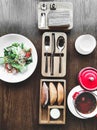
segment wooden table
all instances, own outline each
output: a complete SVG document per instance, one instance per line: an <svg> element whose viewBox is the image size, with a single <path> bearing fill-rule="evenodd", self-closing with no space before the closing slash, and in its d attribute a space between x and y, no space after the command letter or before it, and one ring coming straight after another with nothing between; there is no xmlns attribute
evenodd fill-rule
<svg viewBox="0 0 97 130"><path fill-rule="evenodd" d="M38 30L37 21L37 5L39 1L40 0L1 0L0 3L0 36L1 36L8 33L18 33L23 35L29 38L34 44L37 50L38 54L38 64L36 69L34 73L31 77L24 81L20 83L14 84L7 83L2 81L0 81L0 130L55 130L97 130L97 119L95 118L84 120L79 119L73 116L70 112L67 106L66 115L66 124L64 125L39 125L39 95L40 79L43 78L41 74L41 37L43 33ZM67 96L69 92L74 86L75 86L79 84L77 80L77 77L78 73L83 67L90 66L97 68L97 47L93 53L87 56L83 56L79 54L75 51L74 44L76 39L79 35L89 33L97 37L97 1L95 0L68 0L73 3L74 7L74 27L71 31L67 33L68 37L67 59L67 73L66 77L67 83ZM0 43L1 44L3 45L3 43ZM61 1L63 0L58 0Z"/></svg>

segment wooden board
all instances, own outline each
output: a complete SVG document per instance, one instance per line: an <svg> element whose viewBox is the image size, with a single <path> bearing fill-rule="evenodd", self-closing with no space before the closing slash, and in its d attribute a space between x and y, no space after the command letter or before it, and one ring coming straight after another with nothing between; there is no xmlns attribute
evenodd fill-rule
<svg viewBox="0 0 97 130"><path fill-rule="evenodd" d="M38 28L42 30L50 30L54 29L54 30L58 29L65 30L69 30L73 28L73 4L70 2L39 2L38 7Z"/></svg>
<svg viewBox="0 0 97 130"><path fill-rule="evenodd" d="M66 122L66 80L58 79L41 79L40 82L40 93L39 108L39 124L65 124ZM62 84L63 88L64 97L63 101L61 105L58 105L57 101L52 105L50 105L50 101L48 101L48 104L43 108L41 105L41 89L43 85L44 81L47 85L49 89L49 83L52 82L55 86L57 90L57 84L60 83ZM58 119L52 119L50 115L50 110L52 109L55 108L59 109L61 115L60 116Z"/></svg>
<svg viewBox="0 0 97 130"><path fill-rule="evenodd" d="M43 76L48 77L64 77L66 74L66 59L67 55L66 57L67 53L67 36L66 34L62 32L45 32L42 37L42 57L41 68L41 72ZM51 52L53 44L54 44L52 40L52 34L54 33L55 35L55 47L54 62L54 68L53 66L54 72L52 76L51 72ZM63 36L65 40L64 49L60 52L60 51L57 46L57 41L60 36ZM50 43L48 51L46 51L45 44L45 37L48 36L50 37ZM48 58L47 56L48 60L48 72L45 71L46 63L45 65L46 61L46 55L45 55L47 52ZM62 57L61 55L61 73L59 73L60 56L60 55L61 52Z"/></svg>

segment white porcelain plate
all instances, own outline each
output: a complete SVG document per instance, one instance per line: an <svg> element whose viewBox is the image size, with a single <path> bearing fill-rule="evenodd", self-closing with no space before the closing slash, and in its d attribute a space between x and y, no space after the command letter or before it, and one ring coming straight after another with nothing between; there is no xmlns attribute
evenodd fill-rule
<svg viewBox="0 0 97 130"><path fill-rule="evenodd" d="M88 119L86 118L85 118L79 115L76 111L74 107L73 101L74 102L72 97L76 91L77 92L78 92L83 90L81 86L79 85L75 87L69 92L67 99L67 104L70 111L73 115L81 119ZM92 92L95 93L97 96L97 91Z"/></svg>
<svg viewBox="0 0 97 130"><path fill-rule="evenodd" d="M1 37L0 38L0 57L3 56L4 56L4 48L8 47L9 46L13 43L15 42L20 44L23 43L24 43L25 47L33 49L32 50L32 56L33 62L28 65L27 67L27 71L23 73L20 73L20 72L16 74L9 73L5 70L4 66L0 65L0 79L6 82L13 83L17 83L23 81L33 74L34 70L36 69L38 58L36 49L32 42L27 38L26 37L19 34L8 34L6 35L5 35Z"/></svg>

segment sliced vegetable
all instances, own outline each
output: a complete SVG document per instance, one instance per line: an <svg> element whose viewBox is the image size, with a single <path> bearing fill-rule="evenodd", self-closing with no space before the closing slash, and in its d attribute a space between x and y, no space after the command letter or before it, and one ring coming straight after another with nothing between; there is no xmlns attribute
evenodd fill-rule
<svg viewBox="0 0 97 130"><path fill-rule="evenodd" d="M26 52L26 56L28 59L31 55L31 52Z"/></svg>

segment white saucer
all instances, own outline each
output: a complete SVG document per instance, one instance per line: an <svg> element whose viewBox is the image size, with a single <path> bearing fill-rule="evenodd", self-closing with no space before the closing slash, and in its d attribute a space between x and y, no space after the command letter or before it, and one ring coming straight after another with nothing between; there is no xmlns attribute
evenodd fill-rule
<svg viewBox="0 0 97 130"><path fill-rule="evenodd" d="M79 115L76 111L74 107L73 100L73 98L72 97L75 92L80 92L78 91L85 90L79 85L75 87L69 92L69 94L67 98L67 104L70 111L73 115L81 119L88 119L86 118L85 118ZM95 93L97 96L97 91L92 92Z"/></svg>
<svg viewBox="0 0 97 130"><path fill-rule="evenodd" d="M77 38L75 42L75 48L78 53L83 55L87 55L91 53L92 53L96 46L96 41L95 37L89 34L84 34L86 35L82 35Z"/></svg>

